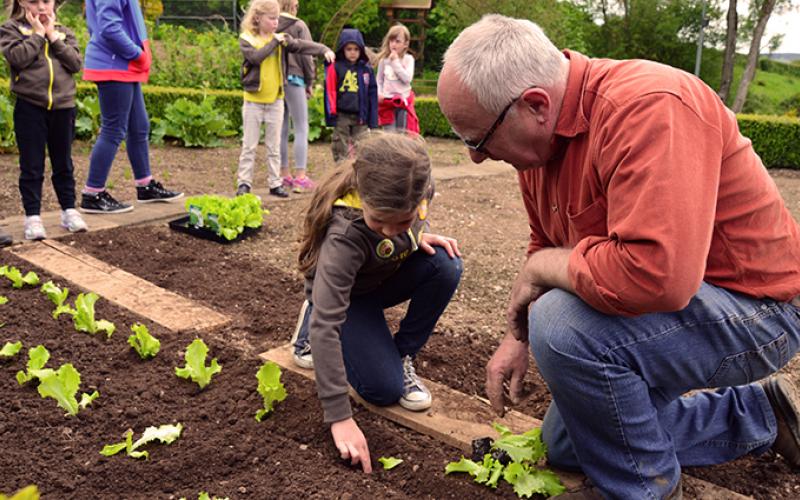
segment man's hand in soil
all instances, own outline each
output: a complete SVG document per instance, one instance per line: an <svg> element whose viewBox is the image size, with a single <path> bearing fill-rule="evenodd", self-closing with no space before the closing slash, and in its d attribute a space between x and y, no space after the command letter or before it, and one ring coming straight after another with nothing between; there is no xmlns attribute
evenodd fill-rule
<svg viewBox="0 0 800 500"><path fill-rule="evenodd" d="M428 233L423 233L419 243L421 249L431 255L435 254L434 246L440 246L446 251L450 258L454 258L456 256L461 257L461 256L456 239L439 235Z"/></svg>
<svg viewBox="0 0 800 500"><path fill-rule="evenodd" d="M571 250L560 248L546 248L538 251L531 255L523 266L512 287L511 295L506 315L509 331L519 342L528 342L528 315L530 305L549 289L558 288L575 293L569 280L567 268Z"/></svg>
<svg viewBox="0 0 800 500"><path fill-rule="evenodd" d="M505 392L506 382L508 382L508 397L514 405L520 400L525 375L529 364L529 342L521 342L515 339L509 332L503 339L500 345L486 365L486 391L492 406L498 415L502 417L505 411Z"/></svg>
<svg viewBox="0 0 800 500"><path fill-rule="evenodd" d="M331 426L331 432L336 446L343 460L349 459L352 466L360 463L365 473L372 473L372 467L367 442L365 437L353 418L352 417L345 420L334 422Z"/></svg>

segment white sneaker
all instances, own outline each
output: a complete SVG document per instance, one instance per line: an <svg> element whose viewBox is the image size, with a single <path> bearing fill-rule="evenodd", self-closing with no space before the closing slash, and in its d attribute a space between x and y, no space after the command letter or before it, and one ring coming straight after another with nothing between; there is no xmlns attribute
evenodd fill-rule
<svg viewBox="0 0 800 500"><path fill-rule="evenodd" d="M310 344L308 336L308 326L303 327L307 310L309 306L309 302L305 300L301 307L298 318L295 330L291 340L293 347L293 359L296 365L302 368L309 369L313 369L314 367Z"/></svg>
<svg viewBox="0 0 800 500"><path fill-rule="evenodd" d="M80 214L76 209L72 208L61 211L61 226L72 233L80 232L84 232L88 230L88 226Z"/></svg>
<svg viewBox="0 0 800 500"><path fill-rule="evenodd" d="M411 356L407 355L402 359L403 368L404 391L399 403L403 408L414 411L423 411L429 409L432 404L432 398L431 394L416 374Z"/></svg>
<svg viewBox="0 0 800 500"><path fill-rule="evenodd" d="M26 216L24 223L24 238L27 240L41 240L46 238L46 233L40 216L36 215L37 216Z"/></svg>

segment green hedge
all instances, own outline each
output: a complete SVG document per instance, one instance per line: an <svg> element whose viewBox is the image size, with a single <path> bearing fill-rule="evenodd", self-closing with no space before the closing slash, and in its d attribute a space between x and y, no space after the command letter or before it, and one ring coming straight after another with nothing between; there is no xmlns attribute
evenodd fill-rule
<svg viewBox="0 0 800 500"><path fill-rule="evenodd" d="M231 121L234 130L240 130L242 122L242 91L208 89L207 90L171 87L163 87L148 85L143 85L143 92L149 117L163 117L165 108L179 98L183 97L198 103L203 100L204 95L215 96L218 107L219 105ZM96 95L96 85L88 82L79 82L77 86L77 99ZM9 95L10 93L8 81L0 78L0 95Z"/></svg>
<svg viewBox="0 0 800 500"><path fill-rule="evenodd" d="M743 135L751 139L754 149L760 156L766 167L782 167L800 169L800 118L758 115L738 115L739 126Z"/></svg>
<svg viewBox="0 0 800 500"><path fill-rule="evenodd" d="M755 150L767 167L780 167L800 169L800 118L754 115L738 115L738 121L742 134L751 139ZM182 96L199 103L205 94L215 96L217 104L232 122L234 130L241 130L241 121L242 92L226 90L203 90L154 86L146 85L143 89L149 115L155 117L163 117L165 107ZM422 135L451 138L456 137L447 121L441 113L436 97L421 97L416 99L416 108ZM97 93L94 84L82 82L78 86L78 99ZM8 82L0 80L0 94L9 94Z"/></svg>
<svg viewBox="0 0 800 500"><path fill-rule="evenodd" d="M770 59L762 57L758 62L760 70L797 77L800 77L800 65L796 64L779 61L770 60Z"/></svg>

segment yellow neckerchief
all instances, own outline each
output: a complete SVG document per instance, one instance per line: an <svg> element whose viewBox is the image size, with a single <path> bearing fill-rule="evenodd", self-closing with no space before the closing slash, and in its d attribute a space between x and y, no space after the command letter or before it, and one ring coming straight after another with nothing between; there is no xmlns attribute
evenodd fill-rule
<svg viewBox="0 0 800 500"><path fill-rule="evenodd" d="M357 191L353 190L348 192L342 197L337 199L333 204L334 206L338 206L351 208L360 210L364 210L363 209L362 203Z"/></svg>

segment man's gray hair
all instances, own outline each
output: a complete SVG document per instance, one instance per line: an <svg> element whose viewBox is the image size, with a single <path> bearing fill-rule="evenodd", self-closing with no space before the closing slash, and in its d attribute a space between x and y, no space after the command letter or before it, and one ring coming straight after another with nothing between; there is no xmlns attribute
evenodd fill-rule
<svg viewBox="0 0 800 500"><path fill-rule="evenodd" d="M461 32L444 54L444 64L451 66L462 82L474 95L479 103L489 112L498 113L514 99L520 96L524 90L533 86L550 87L556 83L561 74L563 55L547 37L539 26L528 20L512 18L496 14L488 14Z"/></svg>

